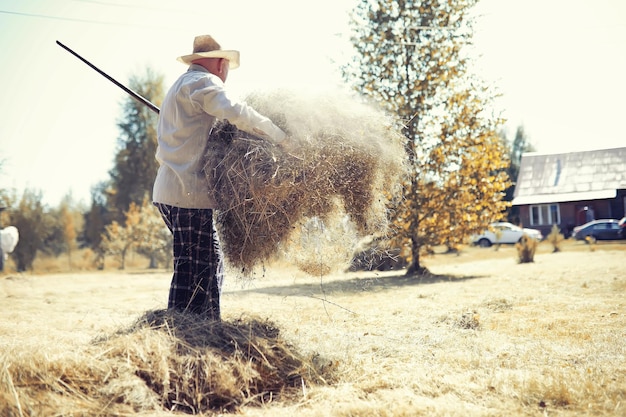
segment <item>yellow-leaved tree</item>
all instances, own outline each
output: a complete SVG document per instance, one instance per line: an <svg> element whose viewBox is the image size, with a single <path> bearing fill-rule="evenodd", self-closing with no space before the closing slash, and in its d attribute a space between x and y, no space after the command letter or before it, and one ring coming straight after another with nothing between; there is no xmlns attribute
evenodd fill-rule
<svg viewBox="0 0 626 417"><path fill-rule="evenodd" d="M123 226L116 221L106 226L101 242L103 252L117 258L121 269L125 269L127 255L133 250L146 256L150 259L150 267L155 268L160 260L166 264L171 258L170 254L171 242L171 234L161 219L160 215L154 206L150 203L149 199L145 198L141 206L131 202L129 208L125 213L125 222Z"/></svg>
<svg viewBox="0 0 626 417"><path fill-rule="evenodd" d="M505 170L509 163L506 151L497 133L503 121L490 110L494 95L477 76L469 71L470 63L465 50L472 38L472 27L468 12L477 0L363 0L354 12L352 43L356 52L355 60L343 68L344 78L359 91L379 101L390 112L397 115L402 131L406 138L406 149L409 172L400 206L396 208L394 221L396 234L391 239L392 246L402 249L402 255L408 262L407 274L423 273L427 269L420 263L420 254L438 244L455 248L474 234L484 229L488 223L502 217L509 204L501 199L510 182Z"/></svg>
<svg viewBox="0 0 626 417"><path fill-rule="evenodd" d="M102 253L108 255L112 256L118 260L120 269L125 269L126 262L126 258L135 243L132 237L132 231L133 225L127 221L125 227L116 221L113 221L112 223L106 226L101 241ZM136 206L132 203L129 211L134 210Z"/></svg>

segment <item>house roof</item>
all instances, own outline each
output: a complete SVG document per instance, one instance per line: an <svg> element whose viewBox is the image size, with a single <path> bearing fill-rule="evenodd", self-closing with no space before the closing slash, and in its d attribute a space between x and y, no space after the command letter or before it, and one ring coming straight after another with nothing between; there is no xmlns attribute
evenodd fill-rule
<svg viewBox="0 0 626 417"><path fill-rule="evenodd" d="M593 200L598 199L615 198L618 189L626 189L626 147L578 152L548 154L530 153L522 155L519 174L517 179L513 201L512 205L539 204L557 202Z"/></svg>

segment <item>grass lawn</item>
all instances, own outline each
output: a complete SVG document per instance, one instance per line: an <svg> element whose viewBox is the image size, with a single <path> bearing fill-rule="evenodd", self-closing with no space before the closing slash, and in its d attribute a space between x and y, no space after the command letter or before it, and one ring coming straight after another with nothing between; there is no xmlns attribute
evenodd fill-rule
<svg viewBox="0 0 626 417"><path fill-rule="evenodd" d="M402 271L341 273L314 278L288 266L271 266L255 279L227 278L222 299L223 318L226 323L245 323L254 332L251 323L264 323L280 332L280 340L328 377L319 380L302 373L296 383L289 383L274 395L259 395L230 410L241 416L569 416L626 415L626 243L589 244L567 241L556 254L546 242L541 243L533 263L518 264L514 247L465 248L458 254L437 254L423 259L432 274L407 278ZM220 414L222 409L190 409L166 392L182 372L194 375L180 387L219 380L223 374L196 367L220 368L228 358L215 362L181 362L181 346L195 354L202 349L188 340L170 346L177 332L130 327L147 312L165 308L171 272L138 271L29 275L8 274L0 278L0 416L98 415L169 416L191 411ZM269 368L280 368L281 363L271 362L267 352L276 352L276 344L261 352L259 337L246 350L257 349ZM245 349L233 349L231 355L246 354ZM275 342L275 336L255 335ZM288 360L286 353L274 361ZM157 370L164 380L155 381Z"/></svg>

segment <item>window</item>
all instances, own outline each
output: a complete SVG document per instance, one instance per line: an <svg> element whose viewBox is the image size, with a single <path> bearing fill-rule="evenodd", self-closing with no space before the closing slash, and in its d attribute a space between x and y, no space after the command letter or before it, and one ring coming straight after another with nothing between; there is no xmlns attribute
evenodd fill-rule
<svg viewBox="0 0 626 417"><path fill-rule="evenodd" d="M531 225L545 225L560 224L560 212L558 204L545 204L543 205L534 205L530 206L530 219Z"/></svg>
<svg viewBox="0 0 626 417"><path fill-rule="evenodd" d="M557 204L553 204L549 206L550 214L550 220L551 218L550 224L559 224L560 222L560 216L559 207Z"/></svg>

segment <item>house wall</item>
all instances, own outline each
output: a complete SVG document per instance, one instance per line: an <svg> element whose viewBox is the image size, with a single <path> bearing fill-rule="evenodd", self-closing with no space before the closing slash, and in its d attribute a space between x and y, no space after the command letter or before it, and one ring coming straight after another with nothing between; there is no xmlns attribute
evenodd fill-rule
<svg viewBox="0 0 626 417"><path fill-rule="evenodd" d="M614 199L579 201L573 202L557 203L559 207L560 221L558 225L564 235L569 238L574 227L585 223L591 219L614 218L619 219L624 215L620 213L624 208L626 193L626 189L623 194L620 194ZM552 224L545 224L535 225L531 224L531 205L523 205L519 207L519 217L523 227L539 229L545 237L551 232Z"/></svg>
<svg viewBox="0 0 626 417"><path fill-rule="evenodd" d="M530 227L530 213L529 215L530 206L526 205L519 205L521 206L517 206L519 211L518 212L519 222L522 223L517 226Z"/></svg>
<svg viewBox="0 0 626 417"><path fill-rule="evenodd" d="M622 189L618 191L616 199L612 202L611 206L612 214L611 218L620 219L626 216L626 189Z"/></svg>

